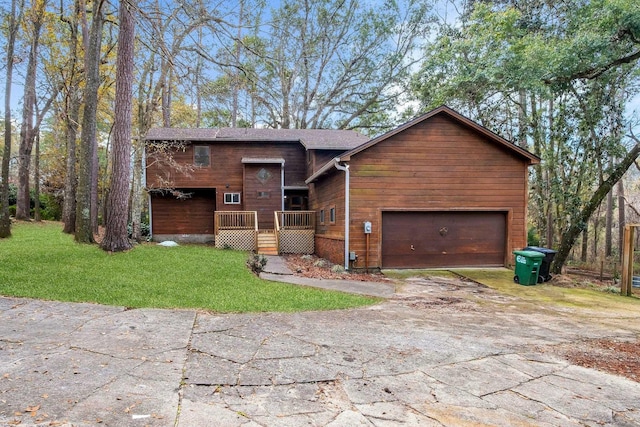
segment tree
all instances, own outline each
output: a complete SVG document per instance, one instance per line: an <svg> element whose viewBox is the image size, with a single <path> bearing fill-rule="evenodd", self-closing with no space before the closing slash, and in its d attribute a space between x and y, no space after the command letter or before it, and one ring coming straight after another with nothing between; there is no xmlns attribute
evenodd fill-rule
<svg viewBox="0 0 640 427"><path fill-rule="evenodd" d="M38 132L38 127L34 122L34 118L37 101L36 88L36 76L38 60L38 52L40 41L40 34L44 19L46 4L46 0L35 0L32 5L31 9L27 15L29 19L27 21L31 27L30 37L31 41L24 89L23 108L18 161L18 197L16 211L16 218L23 220L30 218L30 173L31 155L36 132Z"/></svg>
<svg viewBox="0 0 640 427"><path fill-rule="evenodd" d="M490 3L478 0L470 2L459 26L443 25L434 41L425 52L425 60L414 81L418 96L427 108L446 103L542 157L543 162L532 169L530 207L531 220L549 245L558 240L559 253L555 258L554 271L559 271L573 245L601 200L598 196L626 164L627 156L636 152L628 148L623 136L625 103L633 97L637 75L640 23L640 11L628 2L621 0L596 0L588 2L538 1L527 2L505 1ZM605 168L601 160L610 158L625 159Z"/></svg>
<svg viewBox="0 0 640 427"><path fill-rule="evenodd" d="M226 49L218 57L218 63L229 63L227 75L234 106L237 94L238 70L243 71L242 86L255 101L261 121L271 128L312 128L369 129L374 133L390 126L396 119L394 113L404 94L409 71L416 61L411 55L428 30L429 17L427 3L410 0L402 3L389 1L375 7L364 7L356 0L284 1L270 13L274 21L262 27L262 37L246 37L242 39L243 55L235 49Z"/></svg>
<svg viewBox="0 0 640 427"><path fill-rule="evenodd" d="M64 124L64 134L66 145L66 169L64 185L64 192L62 220L64 224L63 232L70 234L75 233L76 219L76 193L77 185L76 162L76 152L77 136L80 117L81 96L80 87L81 70L79 66L78 37L78 21L80 14L80 0L75 0L73 11L70 17L65 17L61 10L60 19L67 25L62 29L69 29L63 33L68 34L66 38L67 50L67 66L64 70L62 80L65 85L62 92L64 95L60 115Z"/></svg>
<svg viewBox="0 0 640 427"><path fill-rule="evenodd" d="M24 1L12 0L11 5L11 10L8 17L7 59L6 66L5 95L4 134L4 146L2 164L2 185L0 189L0 238L6 238L11 236L11 222L9 212L9 173L11 153L12 134L11 111L11 91L13 80L13 71L16 39L17 37L24 7Z"/></svg>
<svg viewBox="0 0 640 427"><path fill-rule="evenodd" d="M85 6L82 0L81 5L83 36L85 52L84 58L85 72L85 81L84 102L80 148L78 152L78 182L76 196L76 220L75 241L82 243L93 243L92 204L92 185L96 163L97 147L96 136L97 130L96 115L98 104L98 91L100 84L99 68L101 56L102 29L104 20L103 11L103 0L95 0L92 5L92 18L90 30L84 11Z"/></svg>
<svg viewBox="0 0 640 427"><path fill-rule="evenodd" d="M132 93L133 82L134 46L135 28L134 24L133 7L126 1L120 1L118 46L116 70L116 83L115 114L113 152L113 163L106 211L105 234L101 247L105 250L114 252L126 250L132 248L128 237L127 225L128 221L130 163L131 149Z"/></svg>

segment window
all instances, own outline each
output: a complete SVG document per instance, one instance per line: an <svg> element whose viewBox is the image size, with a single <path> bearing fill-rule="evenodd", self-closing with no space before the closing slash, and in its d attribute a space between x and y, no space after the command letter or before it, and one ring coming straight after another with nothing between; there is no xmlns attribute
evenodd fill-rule
<svg viewBox="0 0 640 427"><path fill-rule="evenodd" d="M270 198L270 192L268 191L258 191L257 194L257 198L260 199Z"/></svg>
<svg viewBox="0 0 640 427"><path fill-rule="evenodd" d="M321 210L320 211L320 221L319 221L321 225L324 225L325 221L325 210L323 209Z"/></svg>
<svg viewBox="0 0 640 427"><path fill-rule="evenodd" d="M331 206L330 209L330 224L335 224L336 220L336 210L335 206Z"/></svg>
<svg viewBox="0 0 640 427"><path fill-rule="evenodd" d="M210 146L194 146L194 166L207 167L210 165Z"/></svg>
<svg viewBox="0 0 640 427"><path fill-rule="evenodd" d="M240 193L224 193L224 203L227 204L240 204L241 202Z"/></svg>

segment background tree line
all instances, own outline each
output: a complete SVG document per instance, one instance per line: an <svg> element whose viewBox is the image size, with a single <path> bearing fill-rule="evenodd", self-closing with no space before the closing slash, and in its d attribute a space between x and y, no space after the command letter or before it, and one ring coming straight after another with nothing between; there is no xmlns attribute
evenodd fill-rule
<svg viewBox="0 0 640 427"><path fill-rule="evenodd" d="M634 209L630 197L625 197L623 174L634 164L640 150L629 105L638 95L640 44L640 11L631 0L434 1L416 0L365 2L354 0L306 0L211 2L206 0L123 2L76 0L13 0L3 3L2 33L5 47L5 118L0 225L0 236L10 236L8 183L17 184L16 218L29 219L31 186L60 197L65 230L81 242L91 242L100 221L117 232L110 250L127 247L120 217L117 226L109 226L109 213L124 212L134 239L140 240L144 205L142 138L152 126L205 127L340 128L376 135L420 112L445 103L497 133L539 155L543 161L531 171L530 215L532 235L540 244L560 250L554 268L558 271L581 239L581 256L602 252L608 256L615 254L615 224L625 223L624 212ZM21 86L20 103L12 102L12 87Z"/></svg>

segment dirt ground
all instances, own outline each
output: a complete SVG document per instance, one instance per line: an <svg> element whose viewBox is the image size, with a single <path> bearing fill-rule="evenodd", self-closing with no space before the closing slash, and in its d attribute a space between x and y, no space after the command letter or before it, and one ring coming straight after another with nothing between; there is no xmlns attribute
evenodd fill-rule
<svg viewBox="0 0 640 427"><path fill-rule="evenodd" d="M552 353L562 357L573 364L622 376L640 383L640 336L635 341L629 342L603 339L577 342L539 349L541 353ZM363 272L355 273L347 273L336 267L328 261L312 255L288 255L286 259L288 265L295 274L305 277L331 279L343 279L369 281L386 281L390 280L380 273L374 272L367 274ZM554 277L548 284L561 287L591 289L606 292L615 292L616 287L610 279L601 281L596 278L577 274L565 274ZM640 298L640 289L634 287L634 295Z"/></svg>

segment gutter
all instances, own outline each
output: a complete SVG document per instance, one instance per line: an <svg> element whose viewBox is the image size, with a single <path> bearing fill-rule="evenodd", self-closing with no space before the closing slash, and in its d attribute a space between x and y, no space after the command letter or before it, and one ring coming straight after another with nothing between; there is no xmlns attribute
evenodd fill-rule
<svg viewBox="0 0 640 427"><path fill-rule="evenodd" d="M349 164L343 165L339 163L340 159L341 158L337 157L333 159L335 168L344 172L345 172L345 236L344 259L344 266L345 270L349 270L349 247L350 237L349 233L350 213L350 200L349 196L350 192L350 179Z"/></svg>

